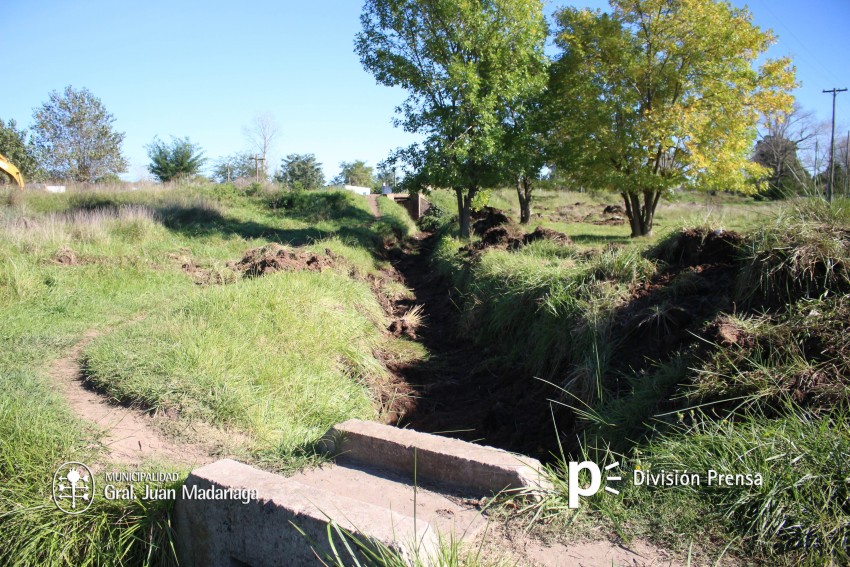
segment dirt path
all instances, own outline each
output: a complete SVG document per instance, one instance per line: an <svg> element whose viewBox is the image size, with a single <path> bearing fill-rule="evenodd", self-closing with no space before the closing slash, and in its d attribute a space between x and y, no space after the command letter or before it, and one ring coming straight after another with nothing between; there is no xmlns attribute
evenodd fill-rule
<svg viewBox="0 0 850 567"><path fill-rule="evenodd" d="M377 199L381 196L377 195L370 195L372 194L366 196L369 202L371 211L374 216L379 219L383 216L382 215L379 209L377 203Z"/></svg>
<svg viewBox="0 0 850 567"><path fill-rule="evenodd" d="M55 361L50 368L49 375L57 388L65 397L73 411L79 416L104 430L102 442L106 449L106 461L112 464L128 466L138 465L146 460L157 460L181 466L195 466L216 460L205 445L175 442L164 437L154 421L158 419L140 411L109 403L106 397L91 389L85 382L81 372L80 361L81 351L100 333L90 330L65 356Z"/></svg>

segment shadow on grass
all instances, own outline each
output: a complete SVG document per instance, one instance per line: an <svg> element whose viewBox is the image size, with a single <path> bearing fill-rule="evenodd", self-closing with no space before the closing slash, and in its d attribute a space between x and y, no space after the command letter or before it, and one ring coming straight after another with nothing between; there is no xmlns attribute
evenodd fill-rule
<svg viewBox="0 0 850 567"><path fill-rule="evenodd" d="M627 235L612 235L590 234L575 234L570 236L574 243L585 245L603 245L611 243L627 243L635 241Z"/></svg>
<svg viewBox="0 0 850 567"><path fill-rule="evenodd" d="M301 228L282 228L271 223L239 219L223 213L217 206L203 203L185 203L146 204L167 229L191 238L217 235L226 237L235 235L247 239L259 239L294 246L306 245L319 240L335 236L367 249L377 256L385 239L403 234L403 226L393 219L376 219L371 214L332 194L316 194L311 198L285 202L269 202L265 203L272 212L286 218L316 225L323 222L332 229L323 229L313 226ZM77 199L66 212L84 211L91 212L101 211L116 215L123 204L116 203L110 195L93 194Z"/></svg>

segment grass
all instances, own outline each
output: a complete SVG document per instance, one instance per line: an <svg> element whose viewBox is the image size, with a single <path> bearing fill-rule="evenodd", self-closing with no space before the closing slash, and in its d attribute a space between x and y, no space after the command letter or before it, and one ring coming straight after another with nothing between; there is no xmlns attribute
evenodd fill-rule
<svg viewBox="0 0 850 567"><path fill-rule="evenodd" d="M334 422L351 417L375 418L381 410L377 397L386 373L379 357L407 359L423 355L416 345L386 336L384 315L365 278L376 276L383 265L379 246L393 226L376 224L364 199L344 193L303 194L284 208L276 203L290 194L260 191L250 196L230 186L179 187L120 192L102 190L54 195L32 192L7 196L0 217L0 386L0 538L4 543L0 558L6 564L154 565L174 562L170 536L170 502L97 502L81 516L62 515L49 499L53 472L62 461L103 462L104 456L97 447L101 432L74 417L46 376L52 361L62 356L90 330L101 334L85 352L90 377L113 397L138 407L171 409L179 413L177 431L196 421L242 433L237 449L245 459L274 470L292 469L310 459L310 444ZM240 279L226 264L271 241L334 254L334 267L321 273L304 272L282 273L255 279ZM187 266L217 274L199 286Z"/></svg>
<svg viewBox="0 0 850 567"><path fill-rule="evenodd" d="M550 463L555 492L525 510L535 530L577 536L603 527L610 536L627 541L638 537L693 557L698 564L715 564L729 557L742 564L807 565L846 564L850 509L848 505L848 376L846 343L850 207L840 199L830 207L819 201L758 203L738 198L682 198L660 207L656 236L625 242L626 226L598 225L578 220L606 202L604 196L540 193L535 223L570 234L572 246L543 241L515 251L489 249L471 256L447 229L431 255L436 270L453 283L464 312L462 332L516 370L520 380L542 379L559 388L552 400L569 408L553 415L564 448ZM567 509L566 473L568 460L620 461L626 477L636 468L701 473L702 487L645 487L627 483L618 496L600 493L578 511ZM742 231L739 247L719 272L708 266L693 268L663 254L686 225L701 227L695 233L708 235L719 229ZM732 473L761 473L761 486L706 486L708 469ZM492 204L517 209L510 192L495 192ZM653 346L678 335L682 337L667 350ZM707 314L683 320L682 313L701 313Z"/></svg>

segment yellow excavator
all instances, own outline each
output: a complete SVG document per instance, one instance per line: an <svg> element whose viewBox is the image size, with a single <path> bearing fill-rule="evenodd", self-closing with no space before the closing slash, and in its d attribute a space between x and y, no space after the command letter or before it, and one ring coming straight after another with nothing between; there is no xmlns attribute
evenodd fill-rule
<svg viewBox="0 0 850 567"><path fill-rule="evenodd" d="M19 169L0 153L0 169L9 175L17 184L22 191L25 185L23 177Z"/></svg>

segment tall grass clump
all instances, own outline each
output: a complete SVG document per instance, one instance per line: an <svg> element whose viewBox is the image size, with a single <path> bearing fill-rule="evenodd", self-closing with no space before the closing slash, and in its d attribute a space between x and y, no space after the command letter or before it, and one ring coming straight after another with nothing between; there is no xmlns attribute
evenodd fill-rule
<svg viewBox="0 0 850 567"><path fill-rule="evenodd" d="M389 225L396 237L400 239L415 234L417 230L416 225L410 215L404 207L392 199L380 196L377 200L377 205L381 215L381 220Z"/></svg>
<svg viewBox="0 0 850 567"><path fill-rule="evenodd" d="M94 431L72 417L64 404L33 373L16 371L0 375L0 387L4 393L0 401L0 501L0 561L5 565L124 565L129 566L176 565L170 516L172 502L109 502L99 497L85 513L71 516L57 509L51 499L53 473L61 463L70 460L92 463L98 456L91 448L95 439Z"/></svg>
<svg viewBox="0 0 850 567"><path fill-rule="evenodd" d="M850 429L845 410L828 415L815 415L790 405L786 414L775 420L753 412L742 422L718 420L697 412L690 424L650 442L641 454L644 468L700 472L715 470L722 473L762 475L762 484L708 484L706 477L695 492L696 496L710 503L711 513L725 525L729 532L740 539L742 548L774 564L823 565L850 561L850 485L846 478L850 465ZM651 492L654 498L675 500L682 488L673 490L660 488Z"/></svg>
<svg viewBox="0 0 850 567"><path fill-rule="evenodd" d="M92 382L115 398L144 408L173 410L183 416L250 431L262 441L291 449L310 443L335 423L354 417L368 419L376 416L377 403L370 396L370 387L382 384L387 372L372 353L394 348L383 332L384 316L368 285L329 271L321 273L302 272L280 273L224 287L209 288L177 308L151 315L148 319L96 340L86 351L88 372Z"/></svg>
<svg viewBox="0 0 850 567"><path fill-rule="evenodd" d="M757 306L783 305L801 298L816 298L826 294L844 294L850 292L850 234L847 229L850 224L850 208L845 200L831 206L816 199L799 203L778 215L774 222L763 226L753 233L749 239L744 264L738 281L737 296L738 301Z"/></svg>
<svg viewBox="0 0 850 567"><path fill-rule="evenodd" d="M483 344L498 346L506 360L536 376L568 384L572 393L586 400L599 398L614 344L611 329L613 311L636 283L647 279L656 272L655 263L631 249L610 249L597 254L581 255L569 247L548 243L512 251L489 249L470 262L462 257L457 240L445 236L439 243L432 256L440 272L451 276L460 293L464 308L463 326L467 333Z"/></svg>

